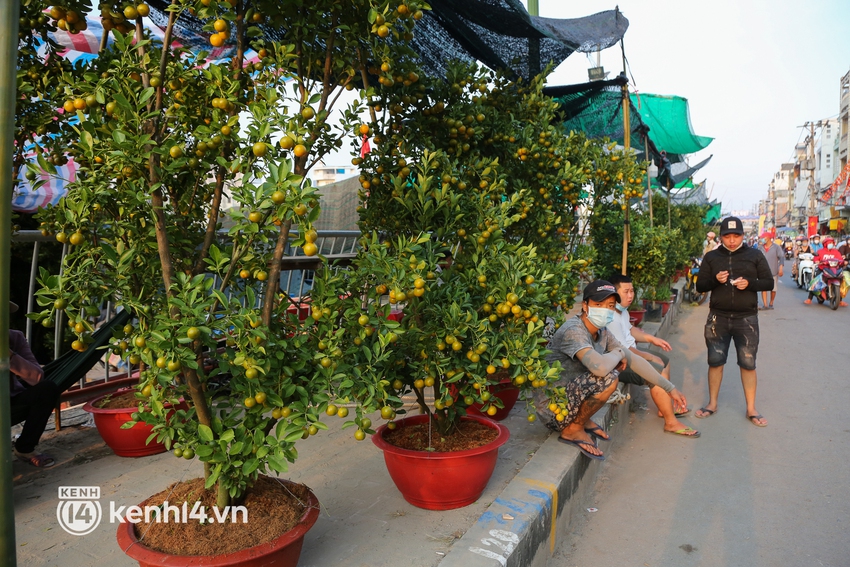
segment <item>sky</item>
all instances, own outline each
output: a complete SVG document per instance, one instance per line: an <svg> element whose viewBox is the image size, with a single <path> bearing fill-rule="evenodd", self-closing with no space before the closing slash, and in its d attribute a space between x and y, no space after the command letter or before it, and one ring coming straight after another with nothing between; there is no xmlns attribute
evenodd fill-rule
<svg viewBox="0 0 850 567"><path fill-rule="evenodd" d="M695 175L696 182L706 179L710 198L722 200L724 211L750 209L767 196L767 186L782 164L791 161L795 145L807 135L800 126L839 114L839 79L850 70L850 0L636 0L539 0L540 16L554 18L576 18L618 7L630 23L624 38L626 56L637 92L682 96L689 100L691 123L696 134L715 138L711 144L688 161L693 164L713 154L712 162ZM587 68L595 65L595 57L575 52L549 76L548 85L561 85L587 82ZM623 70L620 44L601 52L601 63L611 78Z"/></svg>

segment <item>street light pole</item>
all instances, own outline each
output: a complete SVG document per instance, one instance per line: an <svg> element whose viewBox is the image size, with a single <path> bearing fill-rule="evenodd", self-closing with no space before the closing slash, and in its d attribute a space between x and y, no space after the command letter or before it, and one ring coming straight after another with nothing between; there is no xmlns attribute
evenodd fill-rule
<svg viewBox="0 0 850 567"><path fill-rule="evenodd" d="M11 207L13 190L12 159L14 152L14 140L19 9L19 0L7 0L0 3L0 20L5 31L0 31L0 130L0 215L0 294L0 485L0 564L9 567L16 567L16 553L12 472L12 453L10 423L10 369L8 332L9 324L10 284Z"/></svg>

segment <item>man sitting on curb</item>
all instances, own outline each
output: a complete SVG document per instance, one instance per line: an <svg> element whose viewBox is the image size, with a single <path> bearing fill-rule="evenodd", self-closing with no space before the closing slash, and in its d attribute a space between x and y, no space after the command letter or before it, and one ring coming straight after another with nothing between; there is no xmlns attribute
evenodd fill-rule
<svg viewBox="0 0 850 567"><path fill-rule="evenodd" d="M9 329L10 367L10 407L12 415L12 425L25 420L22 432L14 444L14 452L17 458L36 467L51 467L54 463L54 459L48 455L35 453L35 448L39 441L48 420L58 401L60 394L59 387L53 381L43 380L44 372L31 350L23 333L17 330ZM10 312L17 312L18 306L10 301Z"/></svg>
<svg viewBox="0 0 850 567"><path fill-rule="evenodd" d="M655 354L636 348L636 342L645 342L658 347L665 351L673 350L668 342L645 332L631 325L627 308L635 298L635 291L631 279L627 276L616 274L609 279L614 286L620 298L617 308L618 312L613 323L608 327L616 339L633 353L646 360L668 381L670 377L670 362L668 357L662 353ZM674 408L671 398L661 387L653 385L633 371L629 369L619 372L619 382L650 387L650 395L659 411L659 416L664 418L664 431L674 434L694 438L701 436L698 431L680 422L677 418L688 413L689 409L684 406Z"/></svg>
<svg viewBox="0 0 850 567"><path fill-rule="evenodd" d="M605 458L590 436L605 440L611 439L591 418L606 402L617 387L619 370L631 369L650 383L662 387L679 407L687 407L687 401L684 395L658 373L647 361L624 348L606 328L614 319L616 304L621 300L612 284L603 280L596 280L584 288L581 314L566 321L555 333L547 347L551 351L547 358L549 362L560 361L562 369L559 379L552 384L553 388L565 388L567 415L557 414L549 407L551 401L544 391L535 396L536 410L545 426L560 433L559 441L575 446L589 458L600 460Z"/></svg>

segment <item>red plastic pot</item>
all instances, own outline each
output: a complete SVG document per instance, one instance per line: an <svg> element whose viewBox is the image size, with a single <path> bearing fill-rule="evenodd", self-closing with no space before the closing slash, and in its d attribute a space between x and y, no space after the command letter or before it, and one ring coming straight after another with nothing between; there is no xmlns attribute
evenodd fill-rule
<svg viewBox="0 0 850 567"><path fill-rule="evenodd" d="M164 444L153 440L148 445L147 440L153 431L152 426L140 421L128 429L120 429L125 423L132 420L132 414L139 410L135 407L108 409L96 407L96 403L113 394L107 394L96 398L86 403L82 409L87 412L92 414L99 433L105 442L113 451L116 455L126 457L139 457L152 455L164 452L166 449ZM180 409L188 409L188 404L180 404ZM165 407L172 407L167 403ZM117 393L122 393L120 389Z"/></svg>
<svg viewBox="0 0 850 567"><path fill-rule="evenodd" d="M509 430L501 424L482 417L469 415L461 419L476 421L499 431L497 438L489 444L475 449L453 452L432 452L401 449L386 442L383 437L388 428L383 424L371 438L376 446L384 452L385 463L392 479L406 501L418 507L431 510L448 510L466 506L476 501L483 492L495 468L499 448L510 438ZM428 422L429 415L417 415L395 421L398 427Z"/></svg>
<svg viewBox="0 0 850 567"><path fill-rule="evenodd" d="M639 310L629 311L630 323L634 326L639 326L643 320L646 310L642 309L643 310Z"/></svg>
<svg viewBox="0 0 850 567"><path fill-rule="evenodd" d="M307 506L298 524L292 529L272 541L236 552L221 555L205 556L174 555L150 549L138 540L135 533L134 524L127 522L120 524L117 531L117 542L126 555L139 562L139 567L297 567L303 543L304 535L314 526L319 514L319 501L310 490ZM283 480L283 482L291 484L291 481Z"/></svg>
<svg viewBox="0 0 850 567"><path fill-rule="evenodd" d="M484 417L497 421L501 421L507 418L517 401L520 391L516 386L514 386L511 379L509 378L503 380L497 385L490 388L491 395L500 399L505 406L497 410L495 414L491 416L482 411L483 404L474 404L468 408L468 412L478 412Z"/></svg>

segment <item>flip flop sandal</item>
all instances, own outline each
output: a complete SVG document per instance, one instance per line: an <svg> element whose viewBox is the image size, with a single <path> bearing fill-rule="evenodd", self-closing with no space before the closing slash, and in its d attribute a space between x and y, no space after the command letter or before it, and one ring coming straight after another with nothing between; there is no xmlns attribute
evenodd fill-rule
<svg viewBox="0 0 850 567"><path fill-rule="evenodd" d="M611 441L610 434L608 437L604 437L598 434L598 432L605 432L601 427L597 425L597 426L590 428L585 428L585 431L593 437L599 440L604 441Z"/></svg>
<svg viewBox="0 0 850 567"><path fill-rule="evenodd" d="M676 430L663 430L667 433L674 434L680 436L691 438L700 438L700 432L690 427L685 427L687 428Z"/></svg>
<svg viewBox="0 0 850 567"><path fill-rule="evenodd" d="M675 417L681 417L687 415L691 412L691 408L686 408L682 411L678 412L674 412Z"/></svg>
<svg viewBox="0 0 850 567"><path fill-rule="evenodd" d="M16 450L15 454L19 460L26 462L36 467L43 468L52 467L55 463L54 459L48 455L33 453L28 454L18 453Z"/></svg>
<svg viewBox="0 0 850 567"><path fill-rule="evenodd" d="M764 419L763 416L759 415L754 415L752 416L746 416L748 420L750 420L752 424L758 427L767 427L768 424L762 424L757 422L756 420L759 419Z"/></svg>
<svg viewBox="0 0 850 567"><path fill-rule="evenodd" d="M587 457L596 460L604 460L605 456L601 454L598 455L591 453L584 448L586 446L592 446L596 447L592 443L580 440L571 440L560 437L558 437L558 440L563 443L575 446L578 449Z"/></svg>
<svg viewBox="0 0 850 567"><path fill-rule="evenodd" d="M710 410L704 407L697 410L700 412L706 413L709 415L698 415L695 411L694 416L695 417L701 419L707 418L713 416L716 412L718 410Z"/></svg>

